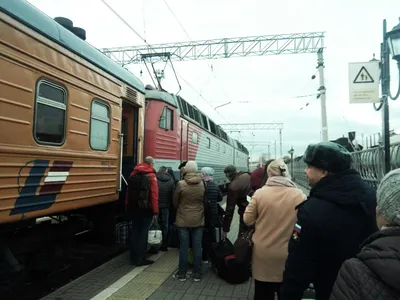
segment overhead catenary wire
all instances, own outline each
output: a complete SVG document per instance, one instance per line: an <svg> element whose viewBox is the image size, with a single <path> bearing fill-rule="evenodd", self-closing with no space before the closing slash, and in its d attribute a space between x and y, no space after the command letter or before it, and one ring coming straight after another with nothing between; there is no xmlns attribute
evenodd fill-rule
<svg viewBox="0 0 400 300"><path fill-rule="evenodd" d="M191 42L192 40L190 36L182 24L179 20L176 15L173 11L169 5L166 0L164 0L164 2L168 9L171 13L177 22L180 26L181 28L189 39Z"/></svg>
<svg viewBox="0 0 400 300"><path fill-rule="evenodd" d="M138 37L145 43L149 46L151 46L151 45L147 43L146 39L141 36L134 28L119 15L105 0L100 0L103 4L107 6L107 8L113 12L119 19L135 33L137 37Z"/></svg>
<svg viewBox="0 0 400 300"><path fill-rule="evenodd" d="M224 116L219 113L205 97L200 93L184 78L177 72L176 71L177 76L179 76L194 92L206 103L227 123L229 123Z"/></svg>
<svg viewBox="0 0 400 300"><path fill-rule="evenodd" d="M147 42L146 33L146 21L145 6L145 1L147 0L142 0L142 13L143 25L144 37L144 41Z"/></svg>

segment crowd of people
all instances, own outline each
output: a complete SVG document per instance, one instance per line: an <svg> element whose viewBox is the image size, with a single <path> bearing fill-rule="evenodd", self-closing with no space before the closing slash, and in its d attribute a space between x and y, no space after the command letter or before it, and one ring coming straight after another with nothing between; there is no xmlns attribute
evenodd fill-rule
<svg viewBox="0 0 400 300"><path fill-rule="evenodd" d="M194 281L201 281L204 241L216 242L215 227L222 227L222 240L228 235L236 206L239 214L239 236L249 228L254 228L252 256L252 276L255 282L254 299L268 299L299 300L312 283L317 300L383 299L387 300L400 299L400 169L393 170L382 179L377 190L369 186L352 167L352 158L349 152L337 143L324 142L308 146L303 158L307 165L305 173L311 188L307 196L291 179L287 166L282 159L271 160L251 173L237 171L235 166L229 165L223 171L230 182L226 199L226 207L223 217L218 203L222 201L221 191L213 179L214 170L208 166L199 170L196 161L183 162L180 167L182 179L176 180L171 169L163 167L156 173L153 167L155 161L150 157L133 169L130 182L134 183L127 193L127 206L131 201L132 227L131 263L137 265L152 264L145 257L148 228L154 215L158 215L163 233L163 244L160 250L167 251L168 229L171 211L179 238L179 268L174 277L183 282L188 278L189 247L193 249L193 265L192 276ZM137 174L143 174L148 180L147 184L137 184L144 179Z"/></svg>

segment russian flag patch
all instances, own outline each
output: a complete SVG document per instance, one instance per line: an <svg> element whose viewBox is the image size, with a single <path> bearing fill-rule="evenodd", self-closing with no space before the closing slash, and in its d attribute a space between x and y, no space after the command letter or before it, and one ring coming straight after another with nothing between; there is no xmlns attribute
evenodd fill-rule
<svg viewBox="0 0 400 300"><path fill-rule="evenodd" d="M299 234L301 231L301 226L300 225L296 223L294 227L294 231Z"/></svg>

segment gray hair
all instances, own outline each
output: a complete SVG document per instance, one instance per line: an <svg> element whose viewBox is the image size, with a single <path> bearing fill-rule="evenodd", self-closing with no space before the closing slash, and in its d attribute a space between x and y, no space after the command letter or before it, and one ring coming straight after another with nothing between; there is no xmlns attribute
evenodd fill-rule
<svg viewBox="0 0 400 300"><path fill-rule="evenodd" d="M153 157L149 156L148 156L144 159L144 163L145 163L149 164L153 166L154 165L154 161Z"/></svg>

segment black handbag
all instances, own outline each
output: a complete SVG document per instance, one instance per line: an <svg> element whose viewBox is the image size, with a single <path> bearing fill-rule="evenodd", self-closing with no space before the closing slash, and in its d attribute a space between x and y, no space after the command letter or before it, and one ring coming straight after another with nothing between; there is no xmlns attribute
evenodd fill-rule
<svg viewBox="0 0 400 300"><path fill-rule="evenodd" d="M238 264L250 266L251 262L253 246L252 236L253 236L255 229L254 227L250 227L242 233L235 242L234 245L234 249L236 257L236 261Z"/></svg>

